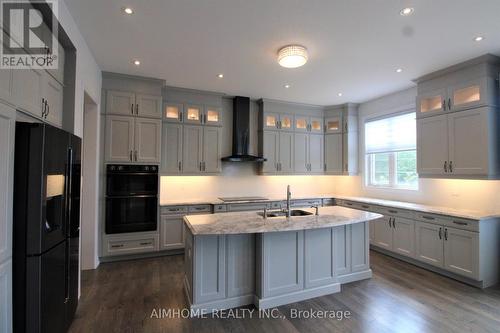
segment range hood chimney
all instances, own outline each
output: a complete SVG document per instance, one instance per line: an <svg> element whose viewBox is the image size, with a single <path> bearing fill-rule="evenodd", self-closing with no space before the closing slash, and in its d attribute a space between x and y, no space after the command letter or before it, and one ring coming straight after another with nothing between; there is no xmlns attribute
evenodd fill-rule
<svg viewBox="0 0 500 333"><path fill-rule="evenodd" d="M250 136L250 98L238 96L233 99L233 130L232 155L227 157L222 158L222 161L229 162L265 162L266 158L251 155L249 154Z"/></svg>

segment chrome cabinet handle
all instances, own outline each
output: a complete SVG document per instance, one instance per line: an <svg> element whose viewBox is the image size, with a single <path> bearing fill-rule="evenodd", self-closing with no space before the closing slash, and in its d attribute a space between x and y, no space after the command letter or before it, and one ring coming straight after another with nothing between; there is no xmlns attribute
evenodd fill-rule
<svg viewBox="0 0 500 333"><path fill-rule="evenodd" d="M443 111L446 110L446 101L447 100L443 99L442 104L442 109Z"/></svg>
<svg viewBox="0 0 500 333"><path fill-rule="evenodd" d="M136 104L136 115L139 115L139 106L140 105Z"/></svg>
<svg viewBox="0 0 500 333"><path fill-rule="evenodd" d="M447 241L448 239L448 230L449 229L445 228L444 235L445 240Z"/></svg>
<svg viewBox="0 0 500 333"><path fill-rule="evenodd" d="M111 248L121 248L125 245L121 244L116 244L118 245L112 245Z"/></svg>
<svg viewBox="0 0 500 333"><path fill-rule="evenodd" d="M150 245L153 243L151 242L141 242L140 244L141 246Z"/></svg>
<svg viewBox="0 0 500 333"><path fill-rule="evenodd" d="M130 154L130 161L133 161L133 152L131 149Z"/></svg>
<svg viewBox="0 0 500 333"><path fill-rule="evenodd" d="M459 225L465 226L469 224L465 222L455 221L454 219L453 223Z"/></svg>
<svg viewBox="0 0 500 333"><path fill-rule="evenodd" d="M179 114L179 122L182 122L183 120L183 114L181 111Z"/></svg>
<svg viewBox="0 0 500 333"><path fill-rule="evenodd" d="M439 228L439 233L438 233L440 241L442 238L442 228Z"/></svg>
<svg viewBox="0 0 500 333"><path fill-rule="evenodd" d="M131 104L131 113L133 116L134 112L134 104Z"/></svg>
<svg viewBox="0 0 500 333"><path fill-rule="evenodd" d="M42 118L44 118L45 114L45 100L46 99L42 98Z"/></svg>
<svg viewBox="0 0 500 333"><path fill-rule="evenodd" d="M422 218L429 220L435 220L435 218L430 216L422 215Z"/></svg>
<svg viewBox="0 0 500 333"><path fill-rule="evenodd" d="M137 149L134 154L135 158L135 161L138 161L138 156Z"/></svg>
<svg viewBox="0 0 500 333"><path fill-rule="evenodd" d="M199 170L202 171L202 162L199 162Z"/></svg>
<svg viewBox="0 0 500 333"><path fill-rule="evenodd" d="M446 160L444 163L444 170L446 174L448 171L447 162Z"/></svg>
<svg viewBox="0 0 500 333"><path fill-rule="evenodd" d="M451 160L449 163L449 172L452 173L453 171L453 165Z"/></svg>
<svg viewBox="0 0 500 333"><path fill-rule="evenodd" d="M45 117L46 119L49 114L50 112L50 105L49 105L47 100L45 100L46 108L46 112Z"/></svg>
<svg viewBox="0 0 500 333"><path fill-rule="evenodd" d="M389 226L391 229L391 224L392 218L390 217L388 221Z"/></svg>
<svg viewBox="0 0 500 333"><path fill-rule="evenodd" d="M395 229L396 227L395 222L395 218L392 219L393 228Z"/></svg>
<svg viewBox="0 0 500 333"><path fill-rule="evenodd" d="M203 171L206 171L206 162L203 162Z"/></svg>
<svg viewBox="0 0 500 333"><path fill-rule="evenodd" d="M181 171L181 161L179 161L178 164L178 171Z"/></svg>
<svg viewBox="0 0 500 333"><path fill-rule="evenodd" d="M451 98L449 98L448 101L448 109L451 110Z"/></svg>

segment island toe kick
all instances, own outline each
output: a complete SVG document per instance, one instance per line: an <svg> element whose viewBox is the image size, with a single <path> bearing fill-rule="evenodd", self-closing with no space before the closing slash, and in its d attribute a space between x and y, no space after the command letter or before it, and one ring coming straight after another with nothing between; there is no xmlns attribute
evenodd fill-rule
<svg viewBox="0 0 500 333"><path fill-rule="evenodd" d="M371 278L372 274L369 263L369 221L324 228L276 232L237 234L194 235L187 226L185 234L185 270L184 287L191 310L215 311L253 304L259 309L265 309L342 291L340 284Z"/></svg>

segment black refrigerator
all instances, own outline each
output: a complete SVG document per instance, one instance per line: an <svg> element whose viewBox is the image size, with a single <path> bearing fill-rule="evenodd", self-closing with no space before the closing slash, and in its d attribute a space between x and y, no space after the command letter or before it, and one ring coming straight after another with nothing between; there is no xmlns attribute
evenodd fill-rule
<svg viewBox="0 0 500 333"><path fill-rule="evenodd" d="M46 124L17 122L16 128L14 186L13 293L13 306L14 332L66 332L71 324L78 302L80 206L81 152L81 139L71 134Z"/></svg>

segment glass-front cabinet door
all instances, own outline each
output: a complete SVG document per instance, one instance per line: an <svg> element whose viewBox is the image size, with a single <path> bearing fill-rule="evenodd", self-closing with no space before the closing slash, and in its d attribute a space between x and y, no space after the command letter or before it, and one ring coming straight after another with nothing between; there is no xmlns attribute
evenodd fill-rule
<svg viewBox="0 0 500 333"><path fill-rule="evenodd" d="M265 112L263 118L263 127L264 129L268 129L275 130L279 128L279 114L277 113L273 113Z"/></svg>
<svg viewBox="0 0 500 333"><path fill-rule="evenodd" d="M182 104L172 103L166 103L164 106L164 119L169 122L174 122L178 123L183 121L183 106Z"/></svg>
<svg viewBox="0 0 500 333"><path fill-rule="evenodd" d="M286 130L293 130L293 116L289 114L280 114L279 127L279 129Z"/></svg>
<svg viewBox="0 0 500 333"><path fill-rule="evenodd" d="M202 122L202 110L203 108L201 106L197 105L190 104L185 106L185 117L184 122L186 123L201 124Z"/></svg>
<svg viewBox="0 0 500 333"><path fill-rule="evenodd" d="M203 123L207 125L218 126L222 125L222 121L221 116L222 116L222 112L220 107L206 106L205 105L204 121Z"/></svg>
<svg viewBox="0 0 500 333"><path fill-rule="evenodd" d="M446 94L446 90L444 89L437 90L431 91L427 93L419 94L417 97L417 105L418 115L421 116L431 115L437 113L443 112L447 109Z"/></svg>
<svg viewBox="0 0 500 333"><path fill-rule="evenodd" d="M456 85L450 86L448 93L448 109L452 111L457 111L466 109L476 107L487 104L487 78L483 78L471 81L470 81Z"/></svg>
<svg viewBox="0 0 500 333"><path fill-rule="evenodd" d="M296 114L294 124L295 122L294 128L295 132L305 132L309 131L309 118L310 117L297 115Z"/></svg>
<svg viewBox="0 0 500 333"><path fill-rule="evenodd" d="M342 117L340 116L336 116L334 117L329 117L325 119L325 129L326 133L341 133L342 131Z"/></svg>
<svg viewBox="0 0 500 333"><path fill-rule="evenodd" d="M311 117L309 123L309 130L310 132L319 133L323 133L323 119L318 117Z"/></svg>

